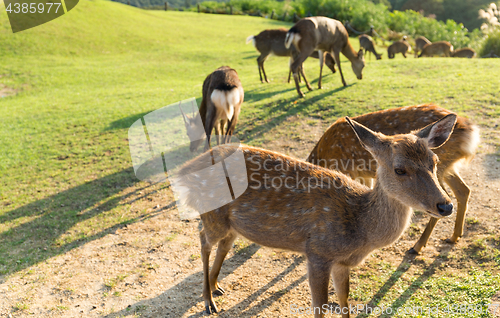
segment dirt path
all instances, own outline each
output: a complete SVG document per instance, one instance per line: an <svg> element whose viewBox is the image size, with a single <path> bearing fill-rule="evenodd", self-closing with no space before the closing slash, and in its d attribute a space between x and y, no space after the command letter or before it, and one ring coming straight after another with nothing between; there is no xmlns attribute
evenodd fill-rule
<svg viewBox="0 0 500 318"><path fill-rule="evenodd" d="M148 218L117 230L113 233L85 244L62 255L52 258L6 278L0 276L0 317L203 317L204 304L201 297L202 267L200 257L197 220L186 222L179 220L176 210L171 207L172 195L170 190L155 192L151 188L151 195L144 194L147 198L134 203L147 210ZM373 265L381 261L390 263L392 268L404 268L402 277L424 271L430 263L442 263L440 254L454 255L437 270L458 271L465 270L469 265L462 257L469 245L482 236L500 234L500 166L498 150L483 144L476 157L462 175L472 190L464 237L454 246L445 243L440 239L449 237L453 229L455 216L440 221L423 253L415 258L406 254L425 226L428 218L418 212L414 217L414 224L397 243L373 254L365 263L352 271L351 295L361 292L356 290L363 273L373 270ZM220 309L219 317L292 317L290 305L309 306L310 299L304 258L300 255L260 247L239 239L225 261L221 274L221 283L227 292L224 296L215 298ZM306 147L299 141L288 140L286 144L291 154L297 149L311 149L309 140ZM270 148L277 150L286 148L283 141L278 141L276 145L271 144ZM334 289L330 288L330 303L335 304ZM303 158L307 155L305 150L295 156ZM316 136L312 135L307 139L313 140Z"/></svg>

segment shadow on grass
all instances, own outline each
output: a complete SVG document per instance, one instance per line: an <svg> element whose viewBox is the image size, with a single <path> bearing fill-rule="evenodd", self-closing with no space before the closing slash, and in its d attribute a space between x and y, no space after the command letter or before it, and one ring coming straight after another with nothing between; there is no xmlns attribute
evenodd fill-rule
<svg viewBox="0 0 500 318"><path fill-rule="evenodd" d="M154 308L150 316L153 317L173 317L173 310L177 316L181 316L190 310L199 303L204 301L201 295L203 276L201 271L193 274L155 298L143 300L123 310L104 316L104 318L109 318L122 317L135 314L140 312L141 308L150 307ZM285 292L276 292L252 306L250 305L254 302L273 286L280 282L285 276L294 270L306 260L301 256L294 256L294 261L279 274L265 285L231 308L224 308L224 303L218 306L220 314L225 317L255 317L265 309L285 295L287 291L291 290L299 285L308 278L304 275L290 284L285 288ZM260 247L255 244L251 244L248 248L247 252L243 254L237 253L230 258L225 260L221 271L220 280L224 277L232 273L254 255ZM198 318L206 316L203 310L187 317ZM179 293L179 290L184 290L191 287L193 293ZM214 298L215 302L219 299L223 300L225 295Z"/></svg>
<svg viewBox="0 0 500 318"><path fill-rule="evenodd" d="M388 313L383 315L379 315L379 317L391 317L398 313L396 308L403 307L415 292L419 290L426 281L435 274L436 270L442 262L446 262L449 252L453 249L453 245L445 245L442 251L420 276L394 301L393 301L391 305L385 308L392 307L392 314ZM372 298L364 308L365 312L357 315L356 318L367 317L371 315L366 312L372 310L379 305L381 301L392 287L394 286L401 277L411 266L413 261L415 263L415 255L406 254L398 267L386 282Z"/></svg>
<svg viewBox="0 0 500 318"><path fill-rule="evenodd" d="M71 228L78 224L110 211L120 205L126 205L170 186L166 184L159 188L153 184L142 184L131 191L122 195L115 196L125 189L136 185L137 181L132 168L129 168L93 181L88 182L10 211L0 215L0 223L14 223L8 230L0 233L0 275L19 271L55 256L59 255L113 232L124 225L140 221L151 217L170 206L164 207L152 212L138 215L132 219L126 219L120 223L115 224L94 234L88 235L84 233L73 233L72 241L66 243L59 241L62 234L71 233ZM23 219L27 217L34 219L23 223ZM154 186L156 190L150 188Z"/></svg>
<svg viewBox="0 0 500 318"><path fill-rule="evenodd" d="M289 117L299 113L303 114L307 114L307 108L329 95L330 95L356 85L355 83L345 86L342 86L332 90L322 90L322 93L316 96L301 98L297 95L288 99L284 99L270 105L263 105L265 112L261 117L262 124L255 125L253 121L242 123L239 127L239 138L246 142L251 141L260 137L276 126L280 124ZM331 117L335 112L335 105L330 105L314 109L317 110L329 110ZM280 92L275 93L262 93L262 98L267 98L273 94L279 94ZM294 88L295 87L281 91L284 92L296 89ZM256 90L248 92L250 94L257 95L260 93L252 93Z"/></svg>

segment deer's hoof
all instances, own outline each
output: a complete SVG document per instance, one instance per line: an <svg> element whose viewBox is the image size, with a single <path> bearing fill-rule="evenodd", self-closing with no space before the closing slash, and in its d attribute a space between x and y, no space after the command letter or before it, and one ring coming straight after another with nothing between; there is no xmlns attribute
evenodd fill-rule
<svg viewBox="0 0 500 318"><path fill-rule="evenodd" d="M323 89L323 87L322 86L318 86L318 89Z"/></svg>
<svg viewBox="0 0 500 318"><path fill-rule="evenodd" d="M418 252L412 247L409 251L408 249L408 253L413 255L417 255L420 253Z"/></svg>
<svg viewBox="0 0 500 318"><path fill-rule="evenodd" d="M454 244L458 241L458 237L457 239L449 238L444 240L446 241L445 242L450 244Z"/></svg>
<svg viewBox="0 0 500 318"><path fill-rule="evenodd" d="M214 295L218 296L222 296L225 292L225 290L221 287L220 286L216 288L213 292Z"/></svg>
<svg viewBox="0 0 500 318"><path fill-rule="evenodd" d="M267 83L270 83L270 80L266 80Z"/></svg>
<svg viewBox="0 0 500 318"><path fill-rule="evenodd" d="M210 301L210 305L207 305L205 306L206 312L209 316L210 315L214 313L217 313L218 311L217 307L216 306L213 302L214 301Z"/></svg>

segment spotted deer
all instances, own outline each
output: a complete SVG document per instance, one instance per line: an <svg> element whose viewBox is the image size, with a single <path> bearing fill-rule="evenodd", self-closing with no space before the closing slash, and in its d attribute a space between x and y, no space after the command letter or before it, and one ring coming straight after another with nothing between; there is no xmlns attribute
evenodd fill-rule
<svg viewBox="0 0 500 318"><path fill-rule="evenodd" d="M450 57L452 54L453 50L453 46L450 42L444 41L437 41L439 42L435 42L425 45L423 48L421 54L417 57L431 57L437 55L437 56L441 56Z"/></svg>
<svg viewBox="0 0 500 318"><path fill-rule="evenodd" d="M340 60L340 53L347 57L351 63L352 68L358 79L362 80L362 71L365 65L365 62L362 48L357 53L350 43L347 31L340 21L324 17L310 17L299 20L288 32L285 41L285 45L288 49L292 44L297 48L298 53L291 65L297 92L301 98L305 96L301 90L298 81L298 71L303 62L316 50L319 52L320 64L320 72L318 84L318 88L322 89L322 71L325 53L331 53L338 68L343 85L347 86L341 69ZM312 90L311 86L305 80L308 90Z"/></svg>
<svg viewBox="0 0 500 318"><path fill-rule="evenodd" d="M207 139L205 146L205 150L209 148L212 130L214 129L218 144L227 142L233 134L244 98L244 91L240 80L236 71L228 66L222 66L206 77L203 84L202 95L202 99L199 110L204 130L196 129L196 116L190 117L181 110L190 142L190 150L193 152L203 143L205 134Z"/></svg>
<svg viewBox="0 0 500 318"><path fill-rule="evenodd" d="M426 44L431 44L432 42L423 36L420 36L415 39L415 44L414 55L415 59L418 55L418 52L421 52Z"/></svg>
<svg viewBox="0 0 500 318"><path fill-rule="evenodd" d="M248 186L242 194L226 205L200 215L203 227L200 232L201 252L203 267L203 297L207 313L218 312L211 293L220 294L224 292L217 280L223 261L236 237L240 235L263 246L288 250L306 255L309 281L315 318L322 317L328 302L329 280L331 273L342 312L342 318L348 318L349 270L359 264L376 249L394 243L409 225L413 208L420 209L437 218L451 215L453 208L450 199L437 180L436 171L437 157L430 149L438 148L446 142L453 129L457 115L449 114L440 120L412 133L390 136L375 132L353 120L345 119L365 149L370 152L378 163L376 185L371 189L351 179L347 175L264 149L240 145L246 167L244 175L248 180ZM218 151L217 157L225 157L234 150L228 144L214 148L187 163L178 173L183 177L175 184L186 189L179 198L182 205L201 211L205 207L199 198L204 189L215 190L205 194L217 201L216 188L223 186L213 175L201 176L198 172L210 166L214 150ZM209 261L212 247L218 243L216 256L211 271ZM227 171L234 171L233 162L226 160Z"/></svg>
<svg viewBox="0 0 500 318"><path fill-rule="evenodd" d="M270 82L267 78L264 67L264 63L270 55L286 57L290 57L290 65L292 62L292 54L295 49L293 46L288 48L285 47L285 39L287 30L282 28L283 29L275 29L265 30L256 35L249 36L246 41L247 44L252 42L255 48L259 51L260 55L257 59L260 79L262 83L266 82ZM330 69L332 73L336 73L335 67L335 63L331 54L326 54L325 63ZM319 58L318 52L314 51L310 56L314 58ZM306 78L301 65L300 70L302 77ZM290 84L291 71L289 69L288 82Z"/></svg>
<svg viewBox="0 0 500 318"><path fill-rule="evenodd" d="M378 54L375 50L374 42L372 38L370 36L362 34L362 35L359 36L359 39L360 47L364 49L365 51L365 56L367 52L370 52L374 54L377 60L381 59L382 54Z"/></svg>
<svg viewBox="0 0 500 318"><path fill-rule="evenodd" d="M400 40L392 43L388 48L388 58L392 60L395 56L395 54L400 53L406 58L406 53L411 51L411 47L407 41L405 40Z"/></svg>
<svg viewBox="0 0 500 318"><path fill-rule="evenodd" d="M450 187L457 199L458 204L456 221L453 235L447 241L454 244L463 234L464 219L466 214L470 190L459 174L459 168L462 162L468 162L474 157L479 141L479 129L466 118L458 117L452 134L447 142L441 147L433 150L439 159L437 166L437 176L441 186L445 183ZM357 140L355 134L350 131L348 123L343 119L339 119L328 128L316 145L307 159L308 162L340 171L365 184L369 185L376 174L377 166L372 156ZM379 111L358 116L353 119L375 131L388 135L408 133L424 126L444 116L452 114L451 112L432 104L418 105ZM437 222L437 218L431 218L423 234L410 251L410 253L419 253L426 244Z"/></svg>
<svg viewBox="0 0 500 318"><path fill-rule="evenodd" d="M462 49L454 50L451 54L452 57L463 58L472 58L476 57L476 51L470 48L460 48Z"/></svg>

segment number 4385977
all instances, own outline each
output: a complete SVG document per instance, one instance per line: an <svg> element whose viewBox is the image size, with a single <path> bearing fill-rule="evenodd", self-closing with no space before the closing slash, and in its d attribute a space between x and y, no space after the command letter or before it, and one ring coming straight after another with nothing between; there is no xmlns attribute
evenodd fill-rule
<svg viewBox="0 0 500 318"><path fill-rule="evenodd" d="M6 6L6 11L10 13L50 13L51 10L54 5L54 7L52 11L53 13L57 13L61 5L61 3L28 3L13 3L15 4L9 3L7 7ZM45 6L47 6L47 10L45 12Z"/></svg>

